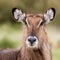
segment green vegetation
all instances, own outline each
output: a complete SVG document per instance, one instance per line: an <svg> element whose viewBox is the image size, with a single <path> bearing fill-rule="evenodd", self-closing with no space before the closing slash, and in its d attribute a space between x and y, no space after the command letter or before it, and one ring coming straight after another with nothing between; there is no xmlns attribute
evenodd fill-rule
<svg viewBox="0 0 60 60"><path fill-rule="evenodd" d="M53 58L52 56L53 60L60 60L60 50L56 49L53 49L52 52Z"/></svg>
<svg viewBox="0 0 60 60"><path fill-rule="evenodd" d="M21 31L22 28L20 27L23 26L19 24L20 26L19 28L18 25L14 25L13 23L13 26L7 23L5 24L0 25L0 48L4 48L2 49L7 48L16 48L20 45L21 35L22 34ZM21 29L20 30L20 28L21 28Z"/></svg>

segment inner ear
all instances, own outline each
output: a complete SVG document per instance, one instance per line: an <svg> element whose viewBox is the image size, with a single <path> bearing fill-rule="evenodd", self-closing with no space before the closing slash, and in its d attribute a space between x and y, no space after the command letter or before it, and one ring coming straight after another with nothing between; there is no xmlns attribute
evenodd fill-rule
<svg viewBox="0 0 60 60"><path fill-rule="evenodd" d="M26 16L25 13L23 13L21 9L15 8L13 8L12 11L13 16L16 22L19 22L26 23L25 21L26 17L25 19Z"/></svg>
<svg viewBox="0 0 60 60"><path fill-rule="evenodd" d="M53 13L53 18L52 16L51 21L54 19L56 11L55 12L55 8L49 8L51 9L51 13Z"/></svg>
<svg viewBox="0 0 60 60"><path fill-rule="evenodd" d="M47 23L53 20L55 16L55 12L56 13L54 8L49 8L51 9L48 9L44 15L44 19Z"/></svg>

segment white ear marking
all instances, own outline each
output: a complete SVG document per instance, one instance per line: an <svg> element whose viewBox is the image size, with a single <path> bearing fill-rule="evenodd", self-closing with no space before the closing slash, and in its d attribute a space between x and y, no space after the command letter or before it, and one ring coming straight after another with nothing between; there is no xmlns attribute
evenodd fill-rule
<svg viewBox="0 0 60 60"><path fill-rule="evenodd" d="M16 9L14 12L14 15L15 19L18 19L19 15L23 14L22 13L21 10Z"/></svg>
<svg viewBox="0 0 60 60"><path fill-rule="evenodd" d="M46 22L46 24L50 22L51 22L49 18L48 14L44 14L44 18Z"/></svg>
<svg viewBox="0 0 60 60"><path fill-rule="evenodd" d="M44 13L44 18L46 21L46 23L50 22L50 20L51 22L55 15L55 9L54 8L50 8L50 10L49 8L45 14Z"/></svg>
<svg viewBox="0 0 60 60"><path fill-rule="evenodd" d="M22 11L16 8L13 8L13 12L12 10L13 15L17 22L22 22L20 21L24 20L25 17L25 13L22 13Z"/></svg>
<svg viewBox="0 0 60 60"><path fill-rule="evenodd" d="M23 15L22 13L19 17L18 21L16 22L22 22L20 21L24 20L25 16L25 12Z"/></svg>

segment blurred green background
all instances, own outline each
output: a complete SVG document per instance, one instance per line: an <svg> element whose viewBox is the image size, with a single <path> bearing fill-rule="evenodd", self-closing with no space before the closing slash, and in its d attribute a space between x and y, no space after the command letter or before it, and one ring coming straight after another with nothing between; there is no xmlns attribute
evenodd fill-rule
<svg viewBox="0 0 60 60"><path fill-rule="evenodd" d="M11 48L20 48L21 44L22 36L22 24L20 23L14 22L14 19L13 19L11 11L12 11L12 8L17 7L23 10L24 12L29 13L43 13L49 8L54 7L56 10L56 14L55 18L52 23L48 24L46 28L49 38L50 42L51 42L52 50L53 60L60 60L60 0L0 0L0 49Z"/></svg>

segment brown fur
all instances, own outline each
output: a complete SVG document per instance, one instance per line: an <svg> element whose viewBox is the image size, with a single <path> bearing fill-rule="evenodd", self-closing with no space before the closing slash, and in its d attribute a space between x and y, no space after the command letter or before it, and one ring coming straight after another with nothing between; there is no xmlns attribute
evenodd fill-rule
<svg viewBox="0 0 60 60"><path fill-rule="evenodd" d="M22 48L19 51L9 51L9 50L7 51L7 50L6 51L0 51L0 60L51 60L51 49L50 49L50 46L48 40L47 34L45 30L45 24L43 24L43 26L41 26L40 28L39 27L37 27L38 22L40 21L41 19L43 19L43 15L42 14L38 14L36 15L36 14L28 14L26 15L26 18L28 21L30 25L31 26L27 27L26 25L24 30L24 36L23 36L23 40L22 40ZM30 35L31 31L33 27L34 32L35 34L38 38L39 39L39 43L38 45L37 48L34 48L34 49L29 48L26 46L25 41L26 41L26 39L28 37L28 35ZM9 51L9 52L8 52Z"/></svg>

